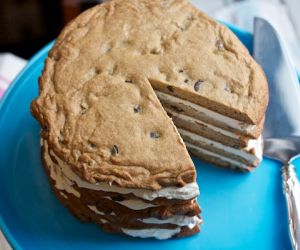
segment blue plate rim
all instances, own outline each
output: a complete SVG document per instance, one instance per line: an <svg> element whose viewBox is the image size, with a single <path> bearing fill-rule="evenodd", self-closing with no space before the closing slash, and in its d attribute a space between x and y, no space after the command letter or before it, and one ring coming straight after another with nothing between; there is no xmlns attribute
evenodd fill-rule
<svg viewBox="0 0 300 250"><path fill-rule="evenodd" d="M21 84L17 84L27 70L33 66L47 50L53 46L54 41L52 41L40 50L29 60L27 64L21 71L13 81L5 92L3 96L0 101L0 115L3 109L4 110L8 99L13 93L15 91L23 85ZM12 248L15 249L22 249L22 248L16 240L8 228L2 217L1 213L0 215L0 228L4 236L9 243ZM0 121L1 123L1 118Z"/></svg>

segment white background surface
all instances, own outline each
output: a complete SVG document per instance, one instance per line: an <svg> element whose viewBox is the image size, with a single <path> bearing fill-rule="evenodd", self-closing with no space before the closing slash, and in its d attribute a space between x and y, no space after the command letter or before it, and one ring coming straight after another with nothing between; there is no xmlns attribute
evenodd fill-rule
<svg viewBox="0 0 300 250"><path fill-rule="evenodd" d="M268 20L277 30L286 44L296 68L300 71L300 0L246 0L242 1L234 0L191 0L192 3L207 13L215 18L232 24L251 32L253 31L253 18L256 16L262 17Z"/></svg>

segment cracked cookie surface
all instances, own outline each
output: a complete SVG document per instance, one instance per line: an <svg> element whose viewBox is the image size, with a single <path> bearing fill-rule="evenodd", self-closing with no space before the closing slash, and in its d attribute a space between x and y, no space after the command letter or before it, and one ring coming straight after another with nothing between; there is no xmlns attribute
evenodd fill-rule
<svg viewBox="0 0 300 250"><path fill-rule="evenodd" d="M32 103L31 110L42 126L42 137L47 140L56 154L71 165L74 171L90 182L103 181L126 187L144 188L157 190L165 186L183 186L187 183L194 182L196 174L194 166L176 129L166 114L152 89L166 90L183 98L189 99L198 104L242 121L255 124L262 120L267 104L267 86L263 72L236 37L225 27L217 23L183 0L112 0L89 10L80 15L66 27L58 38L45 63L45 67L39 83L40 90L38 98Z"/></svg>

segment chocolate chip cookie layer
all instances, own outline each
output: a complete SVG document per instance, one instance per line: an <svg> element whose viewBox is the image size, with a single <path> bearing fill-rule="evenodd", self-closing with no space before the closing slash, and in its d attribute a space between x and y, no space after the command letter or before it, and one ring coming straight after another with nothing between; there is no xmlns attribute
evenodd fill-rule
<svg viewBox="0 0 300 250"><path fill-rule="evenodd" d="M95 206L90 198L104 193L108 198L118 193L124 198L129 196L147 203L160 202L164 207L175 202L180 203L178 211L182 211L186 201L193 202L192 210L188 214L193 216L200 211L195 199L198 194L195 167L187 152L185 145L172 121L165 111L171 111L174 120L192 153L197 143L196 154L205 159L206 151L219 150L208 157L222 156L226 155L226 160L233 151L235 156L231 161L246 161L253 158L246 153L250 139L256 140L261 132L263 120L268 98L267 84L263 72L236 37L224 26L219 24L195 8L186 0L111 0L87 10L66 26L60 35L45 62L45 66L39 82L39 96L32 102L31 111L42 126L41 134L43 142L51 151L48 156L53 162L44 165L56 165L58 170L63 169L85 183L85 192L73 191L74 180L67 179L61 185L49 174L51 181L56 185L54 191L61 197L75 196L74 202L64 202L73 211L84 211L95 212L95 207L101 212L99 204ZM132 227L118 222L114 228L112 221L108 223L99 223L106 229L140 237L157 237L157 232L146 225L142 232L142 227ZM199 223L192 228L181 226L164 238L187 235L197 232ZM199 137L195 138L188 133L195 133L214 142L209 149L199 142ZM196 127L188 120L196 114L197 119L207 124ZM225 138L226 147L213 135L216 131ZM242 155L230 149L235 148L245 151ZM90 196L85 195L89 189L97 193ZM91 207L80 208L82 200ZM201 107L210 112L204 113L194 107ZM181 214L173 213L168 219ZM185 100L182 106L177 100ZM153 220L162 219L153 215ZM168 220L161 224L170 224ZM175 111L168 108L177 107ZM192 188L195 192L186 191ZM109 222L108 217L102 219ZM148 224L149 220L142 222Z"/></svg>

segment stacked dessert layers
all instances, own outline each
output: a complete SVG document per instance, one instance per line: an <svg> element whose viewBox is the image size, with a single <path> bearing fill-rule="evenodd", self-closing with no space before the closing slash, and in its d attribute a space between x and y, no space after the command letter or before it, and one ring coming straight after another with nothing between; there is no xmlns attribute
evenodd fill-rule
<svg viewBox="0 0 300 250"><path fill-rule="evenodd" d="M206 161L222 167L228 167L232 169L238 169L244 171L251 171L254 167L258 166L262 159L262 148L263 144L262 139L263 119L257 124L252 124L236 119L230 117L210 109L187 100L181 99L172 92L158 90L156 93L169 116L172 118L177 128L187 147L191 153Z"/></svg>
<svg viewBox="0 0 300 250"><path fill-rule="evenodd" d="M267 85L263 72L232 32L193 7L187 0L112 0L86 11L65 27L48 56L39 84L39 97L31 104L31 111L42 126L42 153L44 165L54 191L60 200L80 219L99 223L105 230L141 237L154 237L162 239L193 234L199 231L200 210L196 200L199 190L196 181L196 171L182 138L186 141L188 148L200 157L220 165L248 169L258 163L260 144L259 140L268 99Z"/></svg>
<svg viewBox="0 0 300 250"><path fill-rule="evenodd" d="M165 239L173 237L181 237L191 235L198 232L201 223L200 210L196 200L199 193L198 185L195 182L189 183L181 187L164 187L157 190L153 190L142 188L135 188L123 187L115 185L111 182L101 182L91 183L81 178L73 171L71 166L65 163L49 146L47 140L42 140L42 157L44 166L52 184L52 188L56 195L62 203L72 211L74 215L83 221L88 222L94 222L103 227L106 231L123 233L131 236L144 238L149 237L154 237L158 239Z"/></svg>

